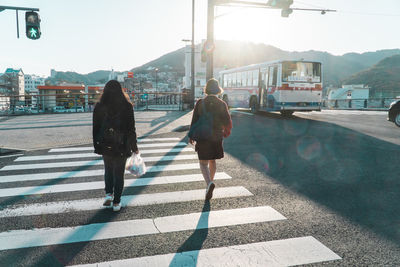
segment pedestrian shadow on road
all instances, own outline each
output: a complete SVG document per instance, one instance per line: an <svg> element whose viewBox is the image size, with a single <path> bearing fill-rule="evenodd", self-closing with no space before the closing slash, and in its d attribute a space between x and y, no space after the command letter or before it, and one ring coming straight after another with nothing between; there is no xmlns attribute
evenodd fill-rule
<svg viewBox="0 0 400 267"><path fill-rule="evenodd" d="M184 266L197 266L197 264L199 253L208 235L209 220L210 206L210 201L206 200L203 207L198 223L195 230L191 236L179 247L174 257L171 261L169 267Z"/></svg>
<svg viewBox="0 0 400 267"><path fill-rule="evenodd" d="M264 173L266 178L271 178L292 191L305 196L316 203L321 204L339 215L347 218L395 243L400 245L400 232L397 225L400 220L400 167L400 146L332 123L294 117L290 119L271 116L233 116L234 129L231 136L224 141L225 152L231 155L255 170Z"/></svg>

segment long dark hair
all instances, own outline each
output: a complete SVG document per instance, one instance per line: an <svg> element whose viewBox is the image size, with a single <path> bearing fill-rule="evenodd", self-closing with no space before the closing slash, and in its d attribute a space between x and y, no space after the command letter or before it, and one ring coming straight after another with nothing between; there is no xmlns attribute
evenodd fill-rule
<svg viewBox="0 0 400 267"><path fill-rule="evenodd" d="M100 104L104 106L108 110L113 113L115 113L122 109L128 105L132 105L130 101L129 97L123 90L120 83L118 81L114 80L109 80L111 81L108 81L104 88L102 95L100 99Z"/></svg>

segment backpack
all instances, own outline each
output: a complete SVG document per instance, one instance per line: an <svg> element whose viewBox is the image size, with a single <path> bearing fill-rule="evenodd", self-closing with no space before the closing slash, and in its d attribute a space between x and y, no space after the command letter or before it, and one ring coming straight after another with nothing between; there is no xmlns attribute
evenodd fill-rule
<svg viewBox="0 0 400 267"><path fill-rule="evenodd" d="M122 124L120 116L120 112L113 116L106 112L102 122L100 133L99 143L102 149L103 154L110 155L122 155L125 150L125 133L121 129Z"/></svg>
<svg viewBox="0 0 400 267"><path fill-rule="evenodd" d="M202 114L198 120L191 126L188 136L193 140L198 141L209 141L213 139L213 115L212 113L207 111L205 105L204 100L201 101L202 107Z"/></svg>

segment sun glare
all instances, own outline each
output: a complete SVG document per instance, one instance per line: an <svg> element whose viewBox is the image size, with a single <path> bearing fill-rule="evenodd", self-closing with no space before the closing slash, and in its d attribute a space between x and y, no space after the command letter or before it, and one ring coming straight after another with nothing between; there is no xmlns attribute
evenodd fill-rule
<svg viewBox="0 0 400 267"><path fill-rule="evenodd" d="M225 40L234 40L256 42L265 42L265 32L262 28L268 20L265 15L257 10L252 10L240 8L235 8L234 11L221 12L221 15L217 14L217 18L215 21L215 35L216 39Z"/></svg>
<svg viewBox="0 0 400 267"><path fill-rule="evenodd" d="M275 46L282 49L295 49L293 41L295 36L299 38L304 38L302 31L298 30L302 26L303 19L294 19L293 15L291 20L281 17L280 13L275 10L236 8L230 8L222 11L218 10L215 22L215 38L218 40L229 40L242 41L256 43L262 43Z"/></svg>

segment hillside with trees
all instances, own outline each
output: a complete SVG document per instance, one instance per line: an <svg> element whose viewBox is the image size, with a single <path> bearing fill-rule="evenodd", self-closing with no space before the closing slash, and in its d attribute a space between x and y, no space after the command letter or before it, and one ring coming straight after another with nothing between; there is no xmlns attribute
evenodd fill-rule
<svg viewBox="0 0 400 267"><path fill-rule="evenodd" d="M355 74L348 78L343 81L343 83L348 84L364 84L370 86L370 97L395 97L400 95L400 55L393 55L395 56L388 57L382 60L368 69Z"/></svg>

